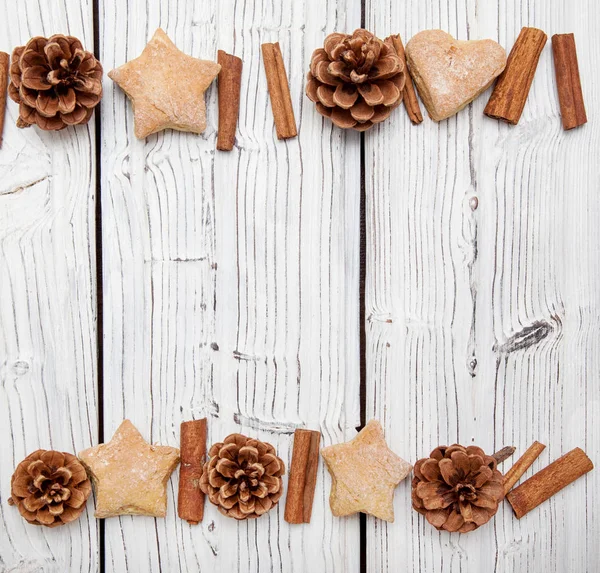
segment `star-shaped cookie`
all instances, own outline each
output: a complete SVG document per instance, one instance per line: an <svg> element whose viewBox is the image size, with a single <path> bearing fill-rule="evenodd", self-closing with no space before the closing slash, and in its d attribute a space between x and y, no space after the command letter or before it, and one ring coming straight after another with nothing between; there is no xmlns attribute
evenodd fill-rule
<svg viewBox="0 0 600 573"><path fill-rule="evenodd" d="M332 486L330 496L330 504L333 516L345 516L360 512L367 513L390 522L394 521L393 501L394 491L399 482L407 477L413 467L390 450L385 441L381 424L376 420L371 420L355 438L348 442L327 447L320 450L332 478Z"/></svg>
<svg viewBox="0 0 600 573"><path fill-rule="evenodd" d="M125 419L119 427L110 442L90 448L79 453L79 457L89 474L96 489L96 518L105 518L120 515L148 515L156 517L165 517L167 505L166 483L179 462L179 450L173 447L152 445L147 443L131 421Z"/></svg>
<svg viewBox="0 0 600 573"><path fill-rule="evenodd" d="M132 101L134 114L135 136L142 139L153 133L169 128L187 132L202 133L206 127L206 108L203 94L219 73L221 66L215 62L197 59L187 55L179 50L160 27L156 32L139 57L109 72L108 76L120 86Z"/></svg>

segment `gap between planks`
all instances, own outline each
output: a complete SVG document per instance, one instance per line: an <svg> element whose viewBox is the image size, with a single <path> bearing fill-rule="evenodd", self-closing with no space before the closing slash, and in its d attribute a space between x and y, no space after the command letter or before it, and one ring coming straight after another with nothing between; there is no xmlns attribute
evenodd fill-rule
<svg viewBox="0 0 600 573"><path fill-rule="evenodd" d="M96 285L97 290L96 295L97 370L98 420L98 443L104 443L104 394L103 377L104 373L103 366L103 339L104 335L103 322L103 267L102 234L101 157L101 107L101 101L96 108L94 117L95 125L95 242ZM92 0L93 33L93 46L95 57L100 60L100 35L99 0ZM99 526L99 537L98 554L99 573L105 573L106 567L105 522L100 519Z"/></svg>
<svg viewBox="0 0 600 573"><path fill-rule="evenodd" d="M359 363L360 367L359 380L360 426L361 430L366 423L367 366L366 357L366 277L366 256L367 252L366 237L366 171L365 160L366 156L365 139L365 133L362 131L360 141L360 236L359 279L359 338L360 356ZM367 573L367 524L366 515L361 512L359 524L359 536L360 552L359 565L361 573ZM361 0L361 28L365 28L366 18L366 0Z"/></svg>

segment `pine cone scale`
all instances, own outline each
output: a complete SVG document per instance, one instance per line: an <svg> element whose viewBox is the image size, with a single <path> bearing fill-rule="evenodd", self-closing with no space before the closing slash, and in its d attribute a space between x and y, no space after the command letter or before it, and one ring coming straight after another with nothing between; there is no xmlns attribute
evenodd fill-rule
<svg viewBox="0 0 600 573"><path fill-rule="evenodd" d="M349 109L355 104L359 94L357 89L353 86L343 85L338 85L333 93L333 104L329 107L333 107L337 106L343 109Z"/></svg>
<svg viewBox="0 0 600 573"><path fill-rule="evenodd" d="M76 98L75 93L73 89L69 88L65 93L59 93L57 100L57 104L58 111L62 114L68 114L72 113L75 109L76 105ZM39 112L39 105L36 107Z"/></svg>
<svg viewBox="0 0 600 573"><path fill-rule="evenodd" d="M257 461L253 463L248 465L248 468L253 471L252 475L259 479L262 478L265 473L265 469L263 465Z"/></svg>
<svg viewBox="0 0 600 573"><path fill-rule="evenodd" d="M371 108L375 106L383 103L385 98L378 85L373 83L374 84L367 84L365 85L359 84L357 88L358 92L363 98L365 104Z"/></svg>
<svg viewBox="0 0 600 573"><path fill-rule="evenodd" d="M208 481L211 487L218 489L229 483L221 477L215 469L209 471Z"/></svg>
<svg viewBox="0 0 600 573"><path fill-rule="evenodd" d="M37 111L41 116L49 118L54 117L58 113L60 105L59 98L50 96L45 98L40 98L39 96L35 100L29 101L25 98L22 99L27 105L31 107L35 107Z"/></svg>
<svg viewBox="0 0 600 573"><path fill-rule="evenodd" d="M220 452L221 452L220 458L224 459L228 459L232 461L234 460L238 450L236 444L232 443L228 444L218 444L222 447L216 449L215 453L209 455L213 456Z"/></svg>
<svg viewBox="0 0 600 573"><path fill-rule="evenodd" d="M375 114L375 110L368 102L363 99L362 101L358 101L350 110L350 112L353 118L360 123L364 123L370 120Z"/></svg>
<svg viewBox="0 0 600 573"><path fill-rule="evenodd" d="M246 500L242 500L241 497L239 501L239 505L240 511L244 514L249 515L255 513L255 498L252 497Z"/></svg>
<svg viewBox="0 0 600 573"><path fill-rule="evenodd" d="M235 472L238 470L238 466L234 462L227 458L218 461L216 465L215 470L220 474L226 478L232 478L235 476Z"/></svg>
<svg viewBox="0 0 600 573"><path fill-rule="evenodd" d="M371 77L374 80L379 80L388 79L396 75L400 70L402 65L399 59L388 56L379 60L376 66L373 67Z"/></svg>
<svg viewBox="0 0 600 573"><path fill-rule="evenodd" d="M446 519L446 514L444 513L440 516L441 520L438 525L430 520L428 516L427 517L428 521L438 529L443 527L445 530L453 532L454 531L458 531L464 524L464 519L460 513L456 513L452 512Z"/></svg>
<svg viewBox="0 0 600 573"><path fill-rule="evenodd" d="M27 72L23 74L23 78L35 78L45 82L45 85L49 88L49 82L47 82L47 75L51 68L44 62L44 57L30 50L25 50L19 59L19 66Z"/></svg>
<svg viewBox="0 0 600 573"><path fill-rule="evenodd" d="M23 86L31 90L40 91L45 91L50 90L52 86L47 78L47 70L39 66L35 66L29 67L23 72L21 79L22 85Z"/></svg>
<svg viewBox="0 0 600 573"><path fill-rule="evenodd" d="M256 488L254 492L254 496L259 499L263 499L264 498L269 494L269 490L265 484L263 483L259 483Z"/></svg>
<svg viewBox="0 0 600 573"><path fill-rule="evenodd" d="M29 496L23 501L23 505L26 510L33 513L37 511L43 507L48 503L45 498L45 496L41 496L37 497L33 496Z"/></svg>
<svg viewBox="0 0 600 573"><path fill-rule="evenodd" d="M494 479L494 480L485 485L479 489L480 496L479 494L478 500L489 499L494 500L498 498L504 490L503 489L502 480Z"/></svg>
<svg viewBox="0 0 600 573"><path fill-rule="evenodd" d="M245 462L248 464L255 464L258 460L258 450L255 448L249 446L245 446L240 449L238 455L238 462L241 463Z"/></svg>
<svg viewBox="0 0 600 573"><path fill-rule="evenodd" d="M68 113L61 113L60 117L65 125L77 125L84 122L83 121L86 115L86 110L78 105L72 112Z"/></svg>
<svg viewBox="0 0 600 573"><path fill-rule="evenodd" d="M397 87L395 83L389 80L383 80L374 84L379 90L381 92L383 99L382 103L387 106L392 105L398 101L402 94L402 90Z"/></svg>
<svg viewBox="0 0 600 573"><path fill-rule="evenodd" d="M438 463L433 459L423 459L415 464L414 471L415 475L419 477L420 480L425 481L430 481L439 480L441 476Z"/></svg>
<svg viewBox="0 0 600 573"><path fill-rule="evenodd" d="M317 64L315 77L322 83L332 86L337 86L343 84L343 80L337 77L332 73L330 72L329 67L330 64L326 61L324 61Z"/></svg>
<svg viewBox="0 0 600 573"><path fill-rule="evenodd" d="M219 506L227 510L232 509L236 505L237 505L239 501L239 497L237 495L233 495L228 497L224 497L221 493L218 497L219 502Z"/></svg>
<svg viewBox="0 0 600 573"><path fill-rule="evenodd" d="M76 485L78 485L85 482L87 488L89 484L88 477L86 472L83 466L77 460L73 461L73 460L64 467L68 468L71 473L71 481Z"/></svg>
<svg viewBox="0 0 600 573"><path fill-rule="evenodd" d="M346 35L342 33L338 33L334 32L326 37L324 41L323 51L325 51L330 60L335 61L339 56L339 52L343 51L346 49L342 42L346 39Z"/></svg>
<svg viewBox="0 0 600 573"><path fill-rule="evenodd" d="M493 473L491 469L487 467L480 466L481 469L474 473L474 482L473 484L476 489L482 488L486 483L492 479Z"/></svg>
<svg viewBox="0 0 600 573"><path fill-rule="evenodd" d="M346 110L339 108L333 108L330 112L330 116L333 123L339 127L344 128L351 128L357 126L357 121L352 115L350 110ZM317 110L321 111L318 105Z"/></svg>
<svg viewBox="0 0 600 573"><path fill-rule="evenodd" d="M57 68L65 57L63 50L58 42L49 42L43 48L47 60L50 64L50 68Z"/></svg>
<svg viewBox="0 0 600 573"><path fill-rule="evenodd" d="M53 516L57 516L61 515L64 511L64 508L62 503L52 506L49 507L49 513Z"/></svg>
<svg viewBox="0 0 600 573"><path fill-rule="evenodd" d="M476 499L471 502L476 507L487 509L491 509L493 510L496 506L496 496L492 496L482 493L480 490Z"/></svg>
<svg viewBox="0 0 600 573"><path fill-rule="evenodd" d="M30 107L35 108L36 106L38 96L38 92L34 90L27 89L22 83L17 93L17 97L20 97L25 104Z"/></svg>
<svg viewBox="0 0 600 573"><path fill-rule="evenodd" d="M371 123L376 124L382 122L390 116L392 111L395 106L390 106L380 105L375 107L375 113L371 119Z"/></svg>
<svg viewBox="0 0 600 573"><path fill-rule="evenodd" d="M31 479L24 476L21 476L14 478L11 484L12 493L18 497L27 498L34 490L30 490L31 483Z"/></svg>
<svg viewBox="0 0 600 573"><path fill-rule="evenodd" d="M237 493L238 489L238 483L231 483L227 482L219 488L219 494L224 498L228 498L233 496Z"/></svg>
<svg viewBox="0 0 600 573"><path fill-rule="evenodd" d="M55 519L55 515L54 517L47 508L43 508L45 509L40 509L36 512L35 517L38 522L43 525L50 526L54 523Z"/></svg>
<svg viewBox="0 0 600 573"><path fill-rule="evenodd" d="M351 75L355 70L349 71L346 62L337 61L329 64L327 70L329 73L343 82L350 83L348 82L359 83L351 78Z"/></svg>
<svg viewBox="0 0 600 573"><path fill-rule="evenodd" d="M442 509L454 502L454 496L449 496L448 493L451 492L451 488L442 486L436 483L419 483L417 486L417 491L418 495L423 501L423 505L427 510Z"/></svg>

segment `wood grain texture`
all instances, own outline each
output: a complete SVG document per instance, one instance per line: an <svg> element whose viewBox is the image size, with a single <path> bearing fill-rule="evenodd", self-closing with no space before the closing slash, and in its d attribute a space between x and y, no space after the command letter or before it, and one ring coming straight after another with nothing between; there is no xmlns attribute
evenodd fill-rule
<svg viewBox="0 0 600 573"><path fill-rule="evenodd" d="M0 452L0 570L8 572L33 572L98 571L98 527L93 515L93 501L89 500L87 509L78 521L67 526L51 529L26 524L14 507L7 506L11 476L16 465L28 454L38 449L54 449L74 453L97 442L97 370L95 248L95 167L94 122L55 133L44 133L35 128L20 130L15 125L18 114L18 106L10 101L7 111L3 145L0 154L0 431L3 437ZM49 36L55 33L68 33L79 37L88 49L93 49L92 1L67 0L43 4L33 0L0 3L0 50L8 52L37 35Z"/></svg>
<svg viewBox="0 0 600 573"><path fill-rule="evenodd" d="M124 94L107 81L103 105L102 174L105 429L107 439L125 415L152 441L176 446L180 421L208 416L209 445L232 432L241 432L272 443L289 467L295 427L319 428L325 445L349 439L359 421L358 283L360 162L358 134L337 131L315 111L304 95L304 79L312 51L330 31L355 27L360 20L360 3L355 1L174 1L121 3L107 0L100 1L101 57L107 70L139 55L154 30L161 25L181 50L194 56L215 60L218 48L243 59L242 94L236 145L230 153L215 152L217 117L216 84L207 91L208 127L202 136L167 131L138 142L134 137L131 106ZM291 527L283 521L284 503L259 520L238 523L222 516L207 502L203 523L193 527L175 517L176 476L170 481L168 517L162 521L137 517L111 520L106 523L106 571L358 571L358 519L335 520L328 509L329 475L320 467L311 528ZM279 41L288 74L300 137L286 142L277 142L260 51L261 43Z"/></svg>
<svg viewBox="0 0 600 573"><path fill-rule="evenodd" d="M209 416L209 444L236 430L273 443L289 468L295 427L320 429L324 446L351 438L359 419L358 372L359 135L334 129L302 94L311 51L333 30L353 31L361 20L358 0L296 1L99 0L101 59L107 70L139 55L157 26L162 26L181 49L195 56L214 59L219 48L243 58L242 99L236 145L231 153L215 152L217 118L216 85L208 91L208 127L204 136L167 132L136 141L130 102L107 78L102 109L102 177L105 439L127 415L151 441L177 446L180 421ZM390 447L412 463L440 443L477 443L490 452L514 443L517 457L536 439L549 445L524 478L574 447L581 446L596 464L600 458L600 437L595 422L600 415L600 263L599 130L595 120L600 100L595 64L600 56L599 13L593 0L504 0L494 3L466 0L423 2L365 0L366 26L382 37L399 32L407 42L419 29L443 28L461 39L494 38L510 49L522 26L538 26L548 34L574 32L590 124L573 132L562 131L550 48L545 46L520 125L511 127L482 116L489 92L447 122L412 127L403 109L365 135L367 207L367 417L381 418ZM76 452L97 442L97 368L94 255L95 153L93 124L50 134L15 128L16 105L9 103L0 162L0 427L9 438L0 454L0 571L98 571L98 526L91 509L73 526L51 530L29 526L6 504L13 467L39 446ZM464 537L437 532L411 509L409 480L397 489L394 525L368 518L368 571L576 573L595 571L600 560L600 474L594 470L517 522L506 503L492 524ZM169 484L169 514L165 520L131 517L106 521L106 571L359 571L358 519L333 519L328 506L330 477L320 464L311 526L290 526L283 521L283 505L258 521L236 524L207 505L204 522L194 528L176 517L177 476ZM0 4L0 50L10 51L34 36L68 31L92 46L92 1L21 2ZM283 143L276 138L260 53L260 43L280 42L289 79L300 137Z"/></svg>
<svg viewBox="0 0 600 573"><path fill-rule="evenodd" d="M600 459L600 438L593 424L600 410L600 371L598 362L600 294L598 163L600 132L593 120L582 129L566 134L562 131L550 48L545 47L521 121L515 128L482 116L489 91L461 113L438 125L426 118L420 127L412 127L405 114L395 112L388 122L366 134L367 231L367 415L382 419L391 448L413 462L441 443L476 443L491 453L505 445L515 445L519 456L536 439L549 445L531 469L532 473L578 445L594 460ZM423 572L583 572L596 570L600 559L599 533L600 474L593 471L518 522L506 503L490 525L464 536L437 532L410 508L410 481L397 488L394 525L368 519L368 570ZM574 32L577 38L582 80L590 117L599 110L598 81L593 66L600 56L599 13L594 2L577 0L567 5L559 2L508 0L497 3L469 0L422 2L366 0L366 25L381 37L399 32L406 41L422 29L442 28L460 39L494 38L510 50L522 26L537 26L547 33Z"/></svg>

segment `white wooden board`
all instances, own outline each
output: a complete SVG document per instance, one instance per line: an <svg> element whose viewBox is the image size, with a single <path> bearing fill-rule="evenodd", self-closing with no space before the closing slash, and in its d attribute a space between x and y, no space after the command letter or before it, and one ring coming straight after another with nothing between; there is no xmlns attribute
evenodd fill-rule
<svg viewBox="0 0 600 573"><path fill-rule="evenodd" d="M95 123L54 133L43 133L34 128L20 130L15 126L19 107L10 101L7 111L4 141L0 154L0 433L2 440L0 451L0 571L47 572L96 571L98 567L98 523L92 516L93 511L91 502L80 520L68 527L50 529L28 525L8 502L11 476L16 465L28 454L40 448L76 452L98 441L95 241ZM69 33L80 38L86 47L93 49L92 2L71 0L42 4L33 0L0 2L0 50L10 52L36 35L49 36L55 33Z"/></svg>
<svg viewBox="0 0 600 573"><path fill-rule="evenodd" d="M343 134L321 119L303 94L304 78L312 51L330 30L352 27L361 20L359 2L188 2L104 2L100 3L101 57L107 70L139 55L156 28L161 25L181 50L196 57L214 59L219 48L243 58L242 98L237 143L232 153L215 152L217 117L216 85L207 92L208 128L203 136L166 132L141 142L134 139L131 105L122 92L107 80L102 119L102 178L105 438L109 438L123 417L129 417L149 440L177 446L180 421L208 416L210 442L221 440L231 432L241 432L272 442L289 465L294 428L303 426L322 430L324 445L350 438L359 422L358 281L360 167L358 134ZM300 571L305 570L358 571L358 519L334 520L327 505L329 478L321 466L311 527L290 526L283 521L283 505L258 521L236 524L208 505L203 523L195 528L177 518L175 506L177 475L170 481L167 519L123 518L106 522L106 568L111 571ZM300 137L284 142L276 140L260 50L261 42L280 41L288 71Z"/></svg>
<svg viewBox="0 0 600 573"><path fill-rule="evenodd" d="M593 2L504 1L499 3L470 1L401 2L366 0L366 25L380 36L400 32L406 41L421 29L441 28L461 39L493 38L510 50L522 26L537 26L549 34L575 32L590 124L566 134L560 122L550 41L544 49L523 118L514 128L482 116L489 92L455 117L438 125L427 118L420 127L412 127L404 112L366 135L367 235L367 412L383 419L392 448L412 461L427 455L439 443L477 444L491 452L505 445L514 445L520 454L536 439L548 446L529 475L578 445L597 463L600 459L600 441L594 423L600 407L600 373L598 368L599 316L598 196L600 137L596 120L600 102L594 64L600 56L597 33L600 15ZM518 522L506 503L491 524L465 536L438 533L410 508L410 482L401 483L396 496L397 522L391 525L368 519L368 571L531 572L596 571L600 565L599 532L600 474L593 472Z"/></svg>

